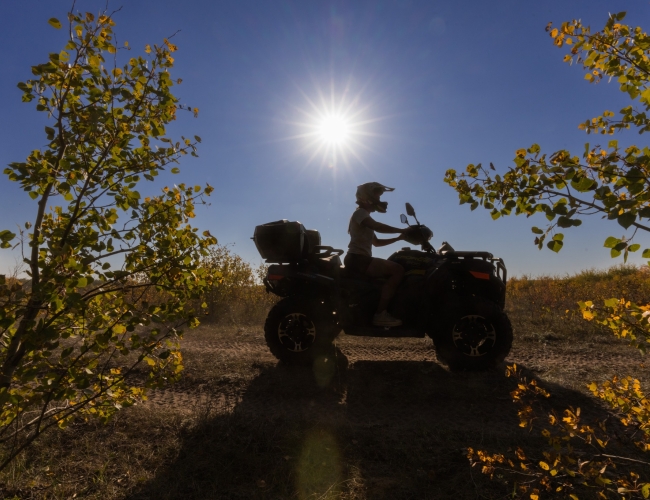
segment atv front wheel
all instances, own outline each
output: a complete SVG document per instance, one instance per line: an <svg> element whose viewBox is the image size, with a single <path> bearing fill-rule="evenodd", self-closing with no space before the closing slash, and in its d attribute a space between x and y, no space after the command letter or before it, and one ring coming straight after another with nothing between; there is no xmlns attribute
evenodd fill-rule
<svg viewBox="0 0 650 500"><path fill-rule="evenodd" d="M329 357L334 351L332 343L341 329L327 316L326 312L319 311L318 304L313 304L305 300L290 297L282 300L271 309L265 323L265 340L272 354L281 361L287 364L309 366L319 357Z"/></svg>
<svg viewBox="0 0 650 500"><path fill-rule="evenodd" d="M473 305L464 307L461 312L451 315L433 338L438 359L444 363L452 370L485 370L493 368L504 360L509 353L512 345L513 337L512 326L507 316L496 304L486 301L478 301Z"/></svg>

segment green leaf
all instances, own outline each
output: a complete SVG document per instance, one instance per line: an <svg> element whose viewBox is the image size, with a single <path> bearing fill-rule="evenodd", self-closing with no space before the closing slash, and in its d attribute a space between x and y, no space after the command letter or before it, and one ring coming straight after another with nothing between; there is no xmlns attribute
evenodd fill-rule
<svg viewBox="0 0 650 500"><path fill-rule="evenodd" d="M610 140L608 143L608 148L618 148L618 141L616 140Z"/></svg>
<svg viewBox="0 0 650 500"><path fill-rule="evenodd" d="M650 249L645 249L642 254L642 258L650 258Z"/></svg>
<svg viewBox="0 0 650 500"><path fill-rule="evenodd" d="M198 135L194 135L195 140L199 143L201 143L201 139Z"/></svg>
<svg viewBox="0 0 650 500"><path fill-rule="evenodd" d="M615 298L612 298L604 300L604 305L611 308L616 306L619 302L619 299Z"/></svg>
<svg viewBox="0 0 650 500"><path fill-rule="evenodd" d="M180 173L180 169L177 167L175 167L171 169L171 173L173 174L177 174Z"/></svg>
<svg viewBox="0 0 650 500"><path fill-rule="evenodd" d="M633 244L628 247L628 250L631 252L635 252L639 250L640 248L640 244Z"/></svg>
<svg viewBox="0 0 650 500"><path fill-rule="evenodd" d="M531 229L534 234L542 234L545 232L537 227L532 227Z"/></svg>
<svg viewBox="0 0 650 500"><path fill-rule="evenodd" d="M57 29L60 29L62 26L61 22L58 19L54 18L50 18L48 21L48 23L52 26Z"/></svg>
<svg viewBox="0 0 650 500"><path fill-rule="evenodd" d="M606 239L604 245L602 245L606 248L613 248L618 244L622 241L621 240L617 238L611 236ZM650 257L650 255L647 256Z"/></svg>
<svg viewBox="0 0 650 500"><path fill-rule="evenodd" d="M587 177L582 177L578 178L574 177L571 181L571 186L575 189L580 192L585 192L594 189L598 185L595 181Z"/></svg>
<svg viewBox="0 0 650 500"><path fill-rule="evenodd" d="M618 216L617 220L619 224L625 228L626 229L630 227L635 221L636 220L636 216L635 214L630 212L626 212Z"/></svg>
<svg viewBox="0 0 650 500"><path fill-rule="evenodd" d="M0 248L8 248L11 246L10 242L15 238L16 234L8 230L3 230L1 231L0 232Z"/></svg>
<svg viewBox="0 0 650 500"><path fill-rule="evenodd" d="M560 251L563 245L563 243L561 240L557 240L553 239L547 243L547 247L556 253Z"/></svg>
<svg viewBox="0 0 650 500"><path fill-rule="evenodd" d="M30 198L35 199L39 196L39 193L35 191L30 191L29 194Z"/></svg>

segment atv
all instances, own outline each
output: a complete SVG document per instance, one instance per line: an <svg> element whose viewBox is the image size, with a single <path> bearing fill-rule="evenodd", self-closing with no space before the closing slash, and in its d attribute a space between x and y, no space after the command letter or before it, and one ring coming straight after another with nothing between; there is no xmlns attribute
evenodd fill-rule
<svg viewBox="0 0 650 500"><path fill-rule="evenodd" d="M333 351L333 341L341 331L352 336L385 337L430 337L433 341L438 359L452 370L487 370L502 362L510 351L513 337L510 321L504 312L507 272L503 260L486 251L456 251L445 241L437 252L429 242L434 233L418 221L413 207L407 202L406 211L416 222L408 232L408 243L420 245L420 250L405 247L388 257L405 268L405 276L388 308L389 313L403 321L402 326L386 328L371 325L383 281L347 272L340 262L343 250L321 245L319 231L306 229L301 223L283 220L256 226L253 239L260 254L269 266L264 282L267 291L283 298L269 312L264 329L266 342L273 355L281 361L288 364L311 365L319 358L330 356ZM407 216L402 213L401 222L410 225Z"/></svg>

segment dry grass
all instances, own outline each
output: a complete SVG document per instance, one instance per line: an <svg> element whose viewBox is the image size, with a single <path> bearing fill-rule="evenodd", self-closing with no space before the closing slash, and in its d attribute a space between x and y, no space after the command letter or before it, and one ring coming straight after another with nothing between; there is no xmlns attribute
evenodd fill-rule
<svg viewBox="0 0 650 500"><path fill-rule="evenodd" d="M261 326L204 326L187 334L183 344L186 369L183 381L167 390L154 392L147 404L123 411L110 424L78 423L63 431L48 434L0 477L0 497L13 498L181 499L254 499L281 498L310 499L505 498L513 486L490 481L468 464L464 450L469 446L499 451L521 445L530 450L545 445L539 436L518 429L516 410L508 397L514 382L501 372L452 374L436 363L431 342L420 339L371 339L340 336L337 359L313 371L279 366L264 347ZM554 396L544 404L555 407L580 406L586 415L605 415L605 410L587 394L584 384L591 380L601 380L614 373L628 373L650 380L639 355L617 339L565 313L576 300L593 296L593 292L616 295L626 290L643 298L650 287L645 273L618 271L607 274L591 273L569 279L512 280L508 302L515 330L515 342L510 359L536 375Z"/></svg>

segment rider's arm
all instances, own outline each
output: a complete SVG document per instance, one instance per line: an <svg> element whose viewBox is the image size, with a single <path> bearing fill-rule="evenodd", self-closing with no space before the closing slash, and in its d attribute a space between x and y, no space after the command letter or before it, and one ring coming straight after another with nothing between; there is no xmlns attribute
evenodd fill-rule
<svg viewBox="0 0 650 500"><path fill-rule="evenodd" d="M372 229L376 232L386 234L392 234L396 233L401 235L405 233L409 228L396 228L376 221L370 217L367 217L361 221L361 225L368 227ZM397 241L401 238L397 238L393 241Z"/></svg>
<svg viewBox="0 0 650 500"><path fill-rule="evenodd" d="M403 239L402 235L399 236L394 238L380 239L375 236L373 238L373 246L380 247L388 245L394 243Z"/></svg>

